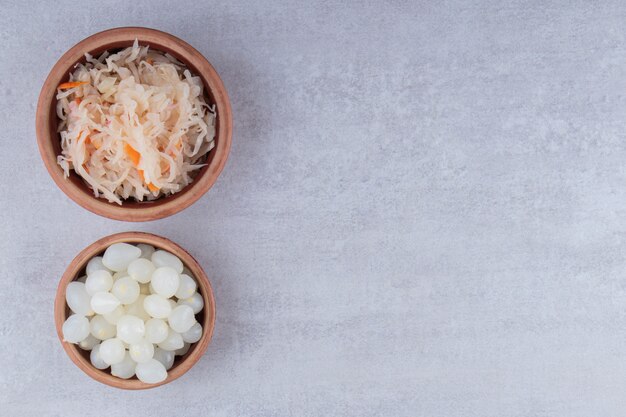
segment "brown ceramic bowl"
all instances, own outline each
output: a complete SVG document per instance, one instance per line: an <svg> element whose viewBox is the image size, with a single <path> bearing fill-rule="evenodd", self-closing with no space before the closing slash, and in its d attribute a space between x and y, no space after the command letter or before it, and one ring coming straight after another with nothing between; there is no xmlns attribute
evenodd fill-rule
<svg viewBox="0 0 626 417"><path fill-rule="evenodd" d="M66 270L62 277L57 290L54 308L55 323L58 336L64 349L70 358L81 370L94 379L100 382L117 388L134 390L151 388L168 383L180 377L192 367L198 361L205 351L211 339L215 320L215 303L210 283L204 271L191 255L175 243L165 238L153 234L138 232L124 232L105 237L88 246L75 257ZM203 333L201 339L192 345L187 353L183 356L177 356L173 366L168 372L167 378L162 382L155 384L148 384L140 381L135 377L128 379L121 379L110 374L110 369L100 370L92 365L89 358L90 351L83 350L77 345L63 341L62 326L71 312L65 301L65 292L68 284L84 275L87 263L92 257L101 255L109 245L120 242L149 244L159 249L164 249L178 256L186 267L191 271L198 284L198 291L204 299L204 308L196 317L197 321L203 326Z"/></svg>
<svg viewBox="0 0 626 417"><path fill-rule="evenodd" d="M176 213L191 205L210 189L223 169L231 146L232 124L231 106L225 87L212 65L195 49L183 41L169 34L152 29L136 27L126 27L107 30L93 35L78 43L62 56L52 69L43 86L38 100L36 120L36 130L39 149L45 165L54 181L64 193L81 206L97 214L113 219L127 221L148 221L166 217ZM76 64L85 61L84 53L88 53L98 56L106 50L113 50L131 46L136 38L143 45L148 45L153 49L169 53L185 64L193 74L198 75L203 81L208 102L216 105L215 148L209 152L206 166L200 169L193 182L178 193L149 202L124 201L122 205L110 203L105 199L95 197L92 191L73 170L69 178L65 178L62 170L57 163L57 156L61 154L60 137L57 131L56 98L57 85L69 80L69 74Z"/></svg>

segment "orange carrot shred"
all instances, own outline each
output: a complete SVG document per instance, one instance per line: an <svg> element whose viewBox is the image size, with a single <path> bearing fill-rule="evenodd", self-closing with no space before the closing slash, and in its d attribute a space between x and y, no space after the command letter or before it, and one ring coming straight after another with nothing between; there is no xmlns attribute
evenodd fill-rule
<svg viewBox="0 0 626 417"><path fill-rule="evenodd" d="M124 150L127 155L131 160L136 167L138 165L140 160L140 156L139 152L138 152L127 143L125 143L124 146Z"/></svg>
<svg viewBox="0 0 626 417"><path fill-rule="evenodd" d="M89 133L85 136L84 143L86 145L91 143L91 142L90 138ZM84 131L85 130L81 130L78 135L77 140L79 140L82 135Z"/></svg>
<svg viewBox="0 0 626 417"><path fill-rule="evenodd" d="M146 183L145 179L143 170L138 170L138 175L139 173L140 178L143 182L147 184L147 185L151 192L152 191L154 192L159 190L160 189L151 183Z"/></svg>
<svg viewBox="0 0 626 417"><path fill-rule="evenodd" d="M81 85L88 84L88 82L78 81L80 82L66 82L61 84L56 88L61 89L68 89L80 86Z"/></svg>

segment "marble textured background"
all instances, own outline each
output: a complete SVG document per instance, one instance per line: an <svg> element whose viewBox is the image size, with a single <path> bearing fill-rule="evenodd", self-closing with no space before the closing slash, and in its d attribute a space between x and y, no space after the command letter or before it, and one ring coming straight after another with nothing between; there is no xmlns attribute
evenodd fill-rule
<svg viewBox="0 0 626 417"><path fill-rule="evenodd" d="M168 1L56 2L0 0L0 311L0 416L173 416L626 416L626 24L625 2L547 1L470 1L240 2ZM73 44L96 31L124 25L149 26L173 33L195 46L216 66L231 96L235 125L231 157L217 185L194 206L166 220L141 224L110 221L83 210L58 191L42 165L35 142L34 117L39 88L54 62ZM159 233L187 247L206 268L216 291L218 313L214 340L200 363L174 384L144 392L122 392L94 382L80 372L63 353L52 325L53 296L62 271L80 249L102 236L127 229Z"/></svg>

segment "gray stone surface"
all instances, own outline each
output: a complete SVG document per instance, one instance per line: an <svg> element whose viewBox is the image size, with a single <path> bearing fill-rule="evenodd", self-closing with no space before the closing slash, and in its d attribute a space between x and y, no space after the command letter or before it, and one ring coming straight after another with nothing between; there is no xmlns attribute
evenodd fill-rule
<svg viewBox="0 0 626 417"><path fill-rule="evenodd" d="M441 1L288 2L118 1L98 3L0 0L0 196L0 416L173 416L626 416L626 33L626 6L623 2L547 1ZM235 125L232 152L224 173L212 191L188 210L165 220L141 224L110 221L80 209L57 189L42 165L35 143L34 118L38 91L52 64L73 44L96 31L123 25L143 25L171 32L195 46L216 66L231 96ZM77 251L101 236L124 230L145 230L172 238L196 255L211 277L216 292L218 311L214 340L198 365L173 384L145 392L122 392L94 382L80 372L63 353L53 327L53 297L61 273Z"/></svg>

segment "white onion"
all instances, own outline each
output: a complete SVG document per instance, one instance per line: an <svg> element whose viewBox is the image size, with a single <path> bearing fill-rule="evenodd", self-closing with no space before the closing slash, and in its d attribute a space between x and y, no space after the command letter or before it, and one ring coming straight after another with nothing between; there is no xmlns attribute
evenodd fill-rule
<svg viewBox="0 0 626 417"><path fill-rule="evenodd" d="M89 336L89 321L86 317L81 315L73 314L68 317L64 323L62 327L62 331L64 340L70 343L78 343L85 339Z"/></svg>
<svg viewBox="0 0 626 417"><path fill-rule="evenodd" d="M121 340L117 338L112 338L103 341L100 345L100 349L99 352L100 356L104 362L110 365L122 362L124 358L125 353L125 349L123 344Z"/></svg>
<svg viewBox="0 0 626 417"><path fill-rule="evenodd" d="M163 364L155 359L151 359L144 363L138 363L135 370L137 376L139 380L145 383L152 383L150 384L158 383L164 381L167 377L167 372Z"/></svg>
<svg viewBox="0 0 626 417"><path fill-rule="evenodd" d="M178 300L177 304L180 305L187 305L191 307L195 315L196 314L197 314L203 309L204 305L204 301L202 297L199 293L196 292L190 297L186 299Z"/></svg>
<svg viewBox="0 0 626 417"><path fill-rule="evenodd" d="M140 294L140 288L138 282L129 276L124 277L119 279L115 282L111 291L120 301L124 305L131 304L137 300Z"/></svg>
<svg viewBox="0 0 626 417"><path fill-rule="evenodd" d="M108 247L105 251L102 262L109 269L116 272L125 270L132 261L140 257L141 253L141 250L135 246L125 243L115 243Z"/></svg>
<svg viewBox="0 0 626 417"><path fill-rule="evenodd" d="M99 256L98 256L91 259L90 259L86 267L86 274L88 275L94 271L97 270L104 270L108 272L112 272L102 263L103 258Z"/></svg>
<svg viewBox="0 0 626 417"><path fill-rule="evenodd" d="M102 370L108 368L109 366L102 358L100 355L99 351L101 344L99 343L95 345L94 345L91 351L90 356L90 361L95 368L98 369Z"/></svg>
<svg viewBox="0 0 626 417"><path fill-rule="evenodd" d="M203 331L202 327L200 323L196 322L186 331L181 334L182 337L185 342L190 343L195 343L199 341L202 335L202 331Z"/></svg>
<svg viewBox="0 0 626 417"><path fill-rule="evenodd" d="M187 305L180 305L173 309L168 318L168 322L171 328L175 331L179 333L185 332L191 328L196 321L195 318L194 313L191 307Z"/></svg>
<svg viewBox="0 0 626 417"><path fill-rule="evenodd" d="M92 296L91 301L91 306L94 312L98 314L106 314L110 313L116 309L120 305L120 301L112 294L108 292L98 292Z"/></svg>
<svg viewBox="0 0 626 417"><path fill-rule="evenodd" d="M180 334L170 329L167 338L162 342L158 344L158 347L165 350L174 351L183 347L184 346L184 342Z"/></svg>
<svg viewBox="0 0 626 417"><path fill-rule="evenodd" d="M144 300L144 308L151 317L164 319L168 317L171 312L171 307L169 301L165 298L161 296L156 294L148 295Z"/></svg>
<svg viewBox="0 0 626 417"><path fill-rule="evenodd" d="M168 371L173 365L175 358L175 352L162 349L157 347L154 354L154 358L163 364Z"/></svg>
<svg viewBox="0 0 626 417"><path fill-rule="evenodd" d="M129 352L131 357L134 361L138 363L142 363L146 362L152 358L154 354L154 345L146 340L142 338L139 342L130 344L129 348Z"/></svg>
<svg viewBox="0 0 626 417"><path fill-rule="evenodd" d="M111 374L119 378L126 379L130 378L135 375L136 362L132 360L129 353L125 351L124 358L121 362L111 365Z"/></svg>
<svg viewBox="0 0 626 417"><path fill-rule="evenodd" d="M179 299L185 299L191 297L195 293L197 289L197 285L194 279L188 275L184 274L180 274L180 282L177 290L175 296Z"/></svg>
<svg viewBox="0 0 626 417"><path fill-rule="evenodd" d="M180 277L176 270L168 266L164 266L156 269L153 273L150 281L155 293L167 298L174 296L178 289L180 281Z"/></svg>
<svg viewBox="0 0 626 417"><path fill-rule="evenodd" d="M117 337L123 341L130 344L137 343L142 340L145 334L145 325L143 320L135 316L130 315L126 314L119 318L117 325Z"/></svg>
<svg viewBox="0 0 626 417"><path fill-rule="evenodd" d="M131 262L128 267L128 274L135 280L140 283L147 283L150 281L152 274L155 270L155 267L152 262L148 259L143 258L139 258Z"/></svg>
<svg viewBox="0 0 626 417"><path fill-rule="evenodd" d="M70 282L66 288L66 301L70 309L75 313L81 315L90 316L94 314L90 304L90 297L86 290L84 283L73 281L75 282Z"/></svg>
<svg viewBox="0 0 626 417"><path fill-rule="evenodd" d="M88 275L85 284L85 288L88 294L92 296L98 292L106 292L110 290L113 284L113 279L111 275L108 271L102 270L96 270L89 274Z"/></svg>
<svg viewBox="0 0 626 417"><path fill-rule="evenodd" d="M183 263L178 257L171 253L163 250L157 250L152 254L151 258L152 262L156 268L167 266L171 267L179 273L179 274L183 272Z"/></svg>
<svg viewBox="0 0 626 417"><path fill-rule="evenodd" d="M161 319L151 318L145 324L145 337L149 342L157 344L162 342L167 338L169 331L168 325L165 321Z"/></svg>
<svg viewBox="0 0 626 417"><path fill-rule="evenodd" d="M90 324L90 331L91 335L100 340L105 340L114 337L116 334L116 326L110 323L101 315L97 315L91 319Z"/></svg>
<svg viewBox="0 0 626 417"><path fill-rule="evenodd" d="M155 248L151 245L141 243L143 244L138 244L137 246L141 251L141 256L139 257L144 258L150 260L151 256L155 251Z"/></svg>

